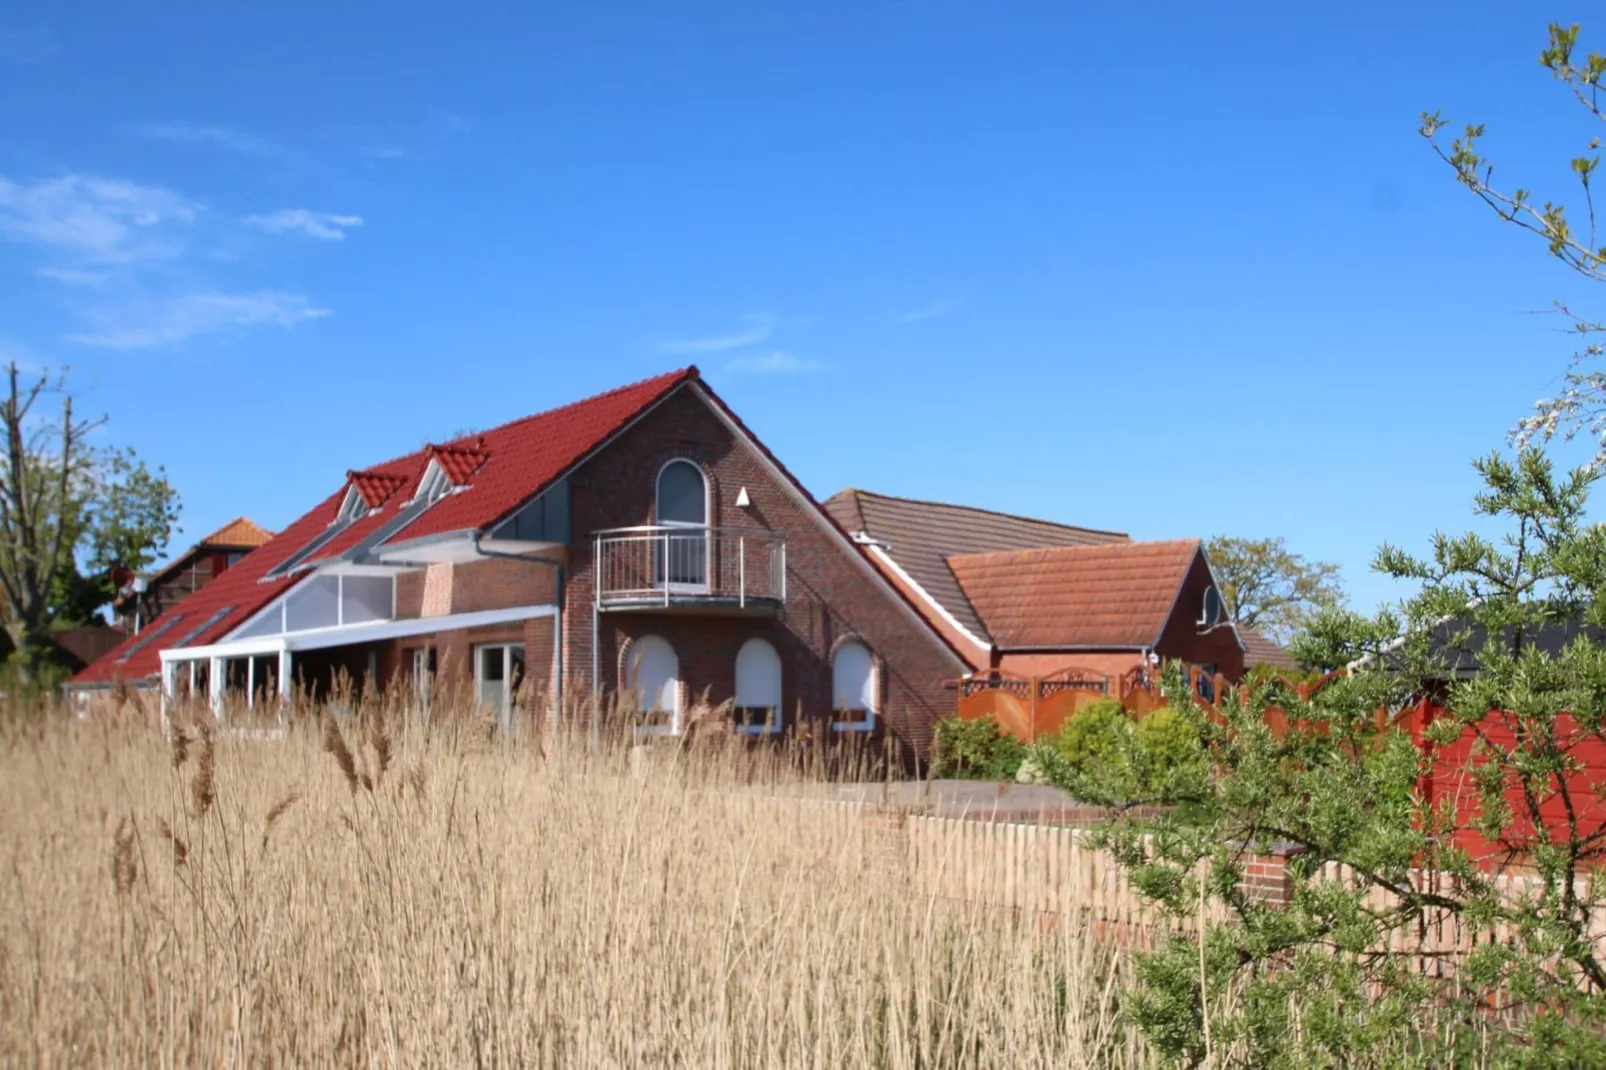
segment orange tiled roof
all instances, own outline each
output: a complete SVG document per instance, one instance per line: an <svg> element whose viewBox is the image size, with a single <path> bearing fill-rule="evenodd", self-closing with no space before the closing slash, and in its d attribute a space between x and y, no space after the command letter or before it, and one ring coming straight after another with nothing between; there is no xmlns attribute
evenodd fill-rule
<svg viewBox="0 0 1606 1070"><path fill-rule="evenodd" d="M249 548L260 546L272 539L275 533L260 526L244 516L232 520L215 531L199 540L197 545L210 545Z"/></svg>
<svg viewBox="0 0 1606 1070"><path fill-rule="evenodd" d="M953 574L1000 649L1131 648L1155 646L1172 611L1178 592L1201 548L1198 539L1120 543L958 555L947 558Z"/></svg>

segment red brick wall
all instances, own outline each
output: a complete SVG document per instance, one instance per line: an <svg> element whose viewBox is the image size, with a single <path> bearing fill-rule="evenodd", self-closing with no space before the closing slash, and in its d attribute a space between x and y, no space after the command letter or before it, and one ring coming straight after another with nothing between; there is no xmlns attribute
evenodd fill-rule
<svg viewBox="0 0 1606 1070"><path fill-rule="evenodd" d="M444 571L449 569L449 599L447 604L437 608L442 612L461 613L528 605L544 605L553 602L556 586L554 569L549 565L537 562L522 562L499 558L488 559L439 567ZM423 615L426 571L419 569L400 574L396 580L397 619L413 619ZM554 548L544 555L561 560L567 555L562 548Z"/></svg>
<svg viewBox="0 0 1606 1070"><path fill-rule="evenodd" d="M754 635L768 639L782 656L784 717L830 718L831 686L830 652L839 638L859 636L880 659L881 727L923 756L928 750L934 721L952 713L954 696L943 687L966 669L869 570L854 548L839 545L766 470L759 456L736 439L699 397L684 389L669 398L583 466L570 479L574 540L565 632L568 686L581 694L592 687L592 534L601 529L652 524L657 473L668 460L685 457L701 465L710 482L711 521L718 526L780 532L787 540L787 602L779 619L644 613L601 613L596 657L602 689L618 688L620 650L630 636L660 635L676 649L687 696L717 703L733 697L735 656L743 640ZM733 503L744 486L752 505L744 510Z"/></svg>
<svg viewBox="0 0 1606 1070"><path fill-rule="evenodd" d="M1162 632L1156 651L1163 659L1178 659L1197 664L1211 664L1231 682L1240 680L1244 671L1244 655L1234 630L1226 625L1201 633L1198 625L1205 588L1211 585L1209 570L1202 556L1196 558L1184 583L1171 618Z"/></svg>
<svg viewBox="0 0 1606 1070"><path fill-rule="evenodd" d="M450 613L462 613L517 606L550 604L555 598L555 571L551 566L540 563L513 561L502 557L452 566ZM563 557L561 552L550 556Z"/></svg>

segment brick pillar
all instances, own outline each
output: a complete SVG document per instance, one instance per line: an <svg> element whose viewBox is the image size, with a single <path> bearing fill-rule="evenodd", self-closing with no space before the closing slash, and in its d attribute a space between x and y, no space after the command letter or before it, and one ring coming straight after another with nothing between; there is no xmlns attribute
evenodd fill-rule
<svg viewBox="0 0 1606 1070"><path fill-rule="evenodd" d="M1243 876L1237 887L1249 896L1269 905L1286 905L1291 901L1292 890L1288 867L1290 857L1303 851L1302 847L1292 844L1273 843L1265 853L1250 855L1245 858Z"/></svg>

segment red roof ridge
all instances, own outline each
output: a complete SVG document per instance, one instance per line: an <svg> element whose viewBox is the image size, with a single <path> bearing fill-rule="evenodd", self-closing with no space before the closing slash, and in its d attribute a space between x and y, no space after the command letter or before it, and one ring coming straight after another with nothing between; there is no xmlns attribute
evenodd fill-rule
<svg viewBox="0 0 1606 1070"><path fill-rule="evenodd" d="M638 389L654 382L663 381L666 389L683 381L701 379L700 372L695 364L687 367L648 377L544 410L515 418L481 431L457 437L441 444L445 446L458 446L470 439L482 440L488 435L504 432L522 425L619 394ZM420 449L415 449L369 466L368 470L392 467L422 457L427 458L434 444L427 444Z"/></svg>
<svg viewBox="0 0 1606 1070"><path fill-rule="evenodd" d="M890 501L952 509L1003 517L1008 519L1049 525L1088 533L1121 536L1128 536L1126 532L1109 529L1100 529L1043 518L965 504L916 498L871 491L855 487L846 487L834 494L828 501L849 494Z"/></svg>
<svg viewBox="0 0 1606 1070"><path fill-rule="evenodd" d="M951 563L1007 562L1040 560L1053 556L1088 555L1130 555L1148 551L1167 549L1194 551L1200 547L1202 541L1196 537L1179 539L1120 542L1091 545L1077 545L991 551L951 555L946 559Z"/></svg>

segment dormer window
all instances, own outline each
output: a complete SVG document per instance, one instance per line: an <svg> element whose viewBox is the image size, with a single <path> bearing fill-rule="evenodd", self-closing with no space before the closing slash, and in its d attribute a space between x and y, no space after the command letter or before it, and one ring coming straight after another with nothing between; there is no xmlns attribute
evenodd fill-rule
<svg viewBox="0 0 1606 1070"><path fill-rule="evenodd" d="M414 501L421 503L433 503L448 494L452 488L452 483L443 467L436 459L432 458L420 482Z"/></svg>
<svg viewBox="0 0 1606 1070"><path fill-rule="evenodd" d="M369 513L370 508L366 499L356 486L349 486L334 523L342 526L360 519Z"/></svg>

